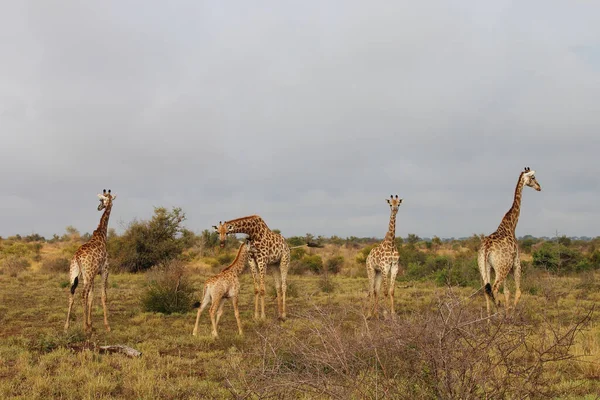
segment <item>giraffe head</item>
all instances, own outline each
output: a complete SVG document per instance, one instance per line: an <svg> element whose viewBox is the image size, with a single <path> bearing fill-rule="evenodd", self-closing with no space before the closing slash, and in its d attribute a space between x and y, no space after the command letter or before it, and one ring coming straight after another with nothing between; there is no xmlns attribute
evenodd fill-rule
<svg viewBox="0 0 600 400"><path fill-rule="evenodd" d="M98 196L100 200L100 204L97 209L100 211L105 208L108 207L117 196L111 194L111 190L109 188L108 193L104 188L102 194L98 194Z"/></svg>
<svg viewBox="0 0 600 400"><path fill-rule="evenodd" d="M220 245L221 249L225 246L225 242L227 238L227 233L231 233L232 227L231 225L226 225L226 223L220 221L218 226L212 226L219 235Z"/></svg>
<svg viewBox="0 0 600 400"><path fill-rule="evenodd" d="M524 181L525 185L533 188L537 191L541 191L541 187L537 181L535 177L535 171L530 169L529 167L525 167L524 171L522 173L522 178Z"/></svg>
<svg viewBox="0 0 600 400"><path fill-rule="evenodd" d="M386 199L387 203L389 204L391 209L393 212L397 212L399 208L399 206L402 202L402 198L399 198L398 195L394 195L396 196L390 195L390 199Z"/></svg>

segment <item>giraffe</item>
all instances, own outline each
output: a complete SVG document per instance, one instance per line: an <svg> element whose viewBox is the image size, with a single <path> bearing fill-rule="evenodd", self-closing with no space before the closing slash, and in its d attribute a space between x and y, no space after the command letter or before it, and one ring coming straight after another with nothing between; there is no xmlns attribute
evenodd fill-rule
<svg viewBox="0 0 600 400"><path fill-rule="evenodd" d="M71 284L67 317L64 329L66 333L69 327L70 316L74 300L75 289L78 285L80 275L83 279L82 299L83 307L83 327L86 332L90 332L92 328L91 317L93 294L93 287L94 279L97 274L101 274L102 278L102 287L101 298L104 316L104 324L107 331L110 331L107 317L106 294L108 275L108 264L106 246L107 232L107 228L113 202L117 196L111 194L111 190L104 189L102 194L98 194L100 201L98 211L104 210L99 223L90 240L79 248L72 257L70 267L70 282Z"/></svg>
<svg viewBox="0 0 600 400"><path fill-rule="evenodd" d="M209 311L212 325L212 331L211 333L214 338L218 337L217 327L223 311L224 302L222 300L227 298L231 299L238 328L239 335L243 335L243 332L238 309L238 298L240 285L238 276L242 273L249 259L255 255L256 249L250 240L246 240L246 242L241 245L233 262L218 274L206 280L203 292L202 301L198 311L193 333L196 337L198 330L198 326L201 313L210 301L212 303Z"/></svg>
<svg viewBox="0 0 600 400"><path fill-rule="evenodd" d="M520 174L516 187L512 206L504 216L497 230L483 239L478 252L478 265L484 283L487 311L490 316L490 298L495 304L500 284L504 282L505 307L508 313L510 296L506 278L511 269L514 271L515 293L514 306L516 306L521 295L520 287L521 269L518 247L515 231L519 216L523 186L533 187L537 192L542 190L535 177L535 172L527 166ZM495 273L495 280L493 286L490 284L492 268Z"/></svg>
<svg viewBox="0 0 600 400"><path fill-rule="evenodd" d="M367 273L369 280L369 296L371 300L371 306L369 310L368 316L378 315L378 297L382 278L384 285L384 291L386 298L389 293L390 301L390 312L393 319L395 315L394 306L394 297L395 281L398 270L399 255L395 241L395 233L396 215L402 200L397 194L394 198L391 194L390 199L386 199L391 211L389 224L387 233L382 243L372 248L367 258L366 263ZM388 292L388 273L391 285Z"/></svg>
<svg viewBox="0 0 600 400"><path fill-rule="evenodd" d="M269 265L278 265L279 269L274 271L274 276L277 293L278 311L279 317L282 321L286 319L286 295L287 283L286 283L290 260L290 249L284 237L270 230L262 218L256 214L224 222L212 227L219 233L221 247L224 246L227 234L240 233L246 233L256 248L256 256L250 262L251 271L254 279L255 297L255 319L265 319L265 307L264 303L265 291L265 273ZM260 315L259 312L259 298L260 300Z"/></svg>

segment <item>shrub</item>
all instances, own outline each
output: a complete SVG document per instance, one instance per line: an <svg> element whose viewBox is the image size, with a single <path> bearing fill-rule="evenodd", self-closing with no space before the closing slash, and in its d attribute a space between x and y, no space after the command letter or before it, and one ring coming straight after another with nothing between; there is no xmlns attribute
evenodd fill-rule
<svg viewBox="0 0 600 400"><path fill-rule="evenodd" d="M154 215L150 221L133 221L122 236L110 238L108 244L109 256L119 268L129 272L143 271L159 264L167 263L181 255L187 238L182 235L183 229L182 224L185 219L185 215L180 208L175 208L170 212L161 206L154 209Z"/></svg>
<svg viewBox="0 0 600 400"><path fill-rule="evenodd" d="M381 323L377 321L361 324L360 311L349 308L342 311L317 307L304 311L303 318L306 322L292 330L288 326L272 325L259 338L259 344L248 349L245 357L257 357L260 361L240 369L240 363L226 362L233 391L241 397L262 398L269 396L275 398L416 398L467 399L490 398L562 398L573 389L549 384L555 376L555 365L560 362L574 369L577 358L573 351L578 335L590 326L591 311L564 324L557 325L528 319L527 315L517 314L519 324L492 321L482 324L480 311L466 306L450 291L422 311Z"/></svg>
<svg viewBox="0 0 600 400"><path fill-rule="evenodd" d="M318 274L323 271L323 263L322 258L318 255L310 255L306 254L299 260L291 261L290 266L289 272L293 274L303 274L307 272L317 273Z"/></svg>
<svg viewBox="0 0 600 400"><path fill-rule="evenodd" d="M304 248L296 248L291 250L291 256L290 254L291 261L295 261L303 259L302 258L306 253L306 249Z"/></svg>
<svg viewBox="0 0 600 400"><path fill-rule="evenodd" d="M355 261L359 264L366 265L366 260L370 252L375 245L370 245L361 249L356 256Z"/></svg>
<svg viewBox="0 0 600 400"><path fill-rule="evenodd" d="M344 265L344 257L342 256L335 256L333 257L328 259L325 264L325 269L326 271L334 274L338 274L341 270L343 265Z"/></svg>
<svg viewBox="0 0 600 400"><path fill-rule="evenodd" d="M51 258L46 258L42 260L41 267L41 272L52 273L68 273L70 268L70 262L68 258L62 257L53 257Z"/></svg>
<svg viewBox="0 0 600 400"><path fill-rule="evenodd" d="M189 283L184 264L179 261L175 260L170 262L156 267L152 270L148 272L148 285L141 296L142 310L150 312L157 312L167 314L188 312L192 307L194 290Z"/></svg>
<svg viewBox="0 0 600 400"><path fill-rule="evenodd" d="M546 269L552 272L565 273L576 271L578 265L582 258L581 254L576 250L569 248L562 244L556 243L544 242L540 248L533 252L533 265L538 268Z"/></svg>
<svg viewBox="0 0 600 400"><path fill-rule="evenodd" d="M329 294L334 292L336 288L337 285L333 282L328 273L326 273L321 276L318 285L322 292L327 293Z"/></svg>
<svg viewBox="0 0 600 400"><path fill-rule="evenodd" d="M31 264L30 261L23 257L15 255L10 255L2 260L2 271L12 277L16 277L20 273L24 271L29 268Z"/></svg>
<svg viewBox="0 0 600 400"><path fill-rule="evenodd" d="M318 255L305 255L301 260L308 270L314 273L321 273L323 269L323 263L322 258Z"/></svg>

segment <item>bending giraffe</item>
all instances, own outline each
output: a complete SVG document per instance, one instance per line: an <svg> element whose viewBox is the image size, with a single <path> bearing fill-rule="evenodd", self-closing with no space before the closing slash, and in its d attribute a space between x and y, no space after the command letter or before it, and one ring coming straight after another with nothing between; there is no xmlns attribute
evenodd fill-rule
<svg viewBox="0 0 600 400"><path fill-rule="evenodd" d="M108 222L112 207L112 203L116 199L116 195L111 195L111 191L103 190L103 194L97 194L101 201L97 211L105 210L101 217L98 227L94 232L90 240L79 248L72 257L70 267L70 282L71 284L67 317L64 329L67 331L69 327L70 316L74 300L74 294L79 282L80 276L83 280L82 296L83 312L83 325L84 331L88 332L92 330L91 316L93 297L93 289L94 279L97 274L101 274L102 278L102 287L101 298L104 316L104 324L107 331L111 331L108 323L106 301L107 294L108 264L106 247L107 231Z"/></svg>
<svg viewBox="0 0 600 400"><path fill-rule="evenodd" d="M254 281L255 293L255 319L265 319L265 275L268 266L275 265L279 267L274 273L275 284L277 293L278 312L280 320L286 320L286 301L287 277L290 260L290 249L284 237L270 230L262 218L257 215L253 215L224 222L212 227L219 233L221 247L223 247L228 234L245 233L256 248L256 253L254 260L250 260L250 266ZM260 315L259 312L259 298L260 300Z"/></svg>
<svg viewBox="0 0 600 400"><path fill-rule="evenodd" d="M509 310L510 294L507 283L506 278L510 271L513 270L515 283L515 293L514 306L516 306L521 295L520 285L521 269L518 247L515 231L519 217L523 186L529 186L540 192L541 188L534 175L536 173L527 167L520 174L516 187L512 206L505 215L496 231L483 239L478 254L478 264L485 289L485 293L488 316L490 315L490 300L495 303L500 284L504 283L505 308ZM492 268L496 274L493 286L490 284Z"/></svg>
<svg viewBox="0 0 600 400"><path fill-rule="evenodd" d="M389 294L390 302L390 310L392 318L395 316L394 303L395 280L398 272L398 267L399 255L395 241L395 231L396 215L402 200L397 194L394 198L391 194L390 199L386 200L390 207L391 212L388 230L382 243L372 248L366 260L367 273L369 280L369 296L371 303L368 315L370 317L378 315L378 298L382 279L384 284L384 291L386 298ZM390 279L389 292L388 291L388 274Z"/></svg>
<svg viewBox="0 0 600 400"><path fill-rule="evenodd" d="M249 259L254 256L256 249L251 241L247 240L241 245L233 262L218 274L206 280L203 291L202 301L198 311L193 333L196 337L198 330L198 326L200 318L202 312L209 302L212 303L209 311L212 327L211 335L217 339L218 335L217 329L223 310L224 303L223 299L230 299L234 308L234 312L238 328L239 335L243 334L238 307L238 298L240 285L238 276L242 273Z"/></svg>

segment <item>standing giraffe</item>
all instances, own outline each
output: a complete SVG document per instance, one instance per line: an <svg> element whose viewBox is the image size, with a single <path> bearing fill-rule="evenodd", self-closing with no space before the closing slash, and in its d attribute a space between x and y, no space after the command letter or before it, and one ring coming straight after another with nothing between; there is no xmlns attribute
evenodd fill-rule
<svg viewBox="0 0 600 400"><path fill-rule="evenodd" d="M107 319L106 296L108 273L108 264L106 247L107 231L108 222L112 207L112 203L116 199L116 195L111 195L111 190L106 191L104 188L103 194L97 194L101 201L97 211L105 210L101 217L99 224L89 241L81 246L75 253L72 258L70 266L70 281L71 285L69 299L68 313L64 329L68 331L70 316L74 300L74 296L75 290L78 285L80 275L83 279L82 297L83 309L83 327L86 332L92 331L91 315L93 298L93 287L94 279L97 274L101 274L102 278L102 287L101 298L104 315L104 324L107 331L111 331Z"/></svg>
<svg viewBox="0 0 600 400"><path fill-rule="evenodd" d="M395 281L398 270L399 255L395 241L395 231L396 215L402 200L397 194L394 198L391 194L390 199L385 199L390 206L391 212L390 219L387 233L382 243L372 248L367 258L366 263L367 272L369 280L369 296L371 300L371 306L369 310L368 316L378 315L378 297L382 278L384 285L384 291L386 298L389 293L390 301L390 312L393 319L395 315L394 306L394 299ZM391 285L388 292L388 273Z"/></svg>
<svg viewBox="0 0 600 400"><path fill-rule="evenodd" d="M240 233L245 233L256 248L256 253L254 260L250 259L250 266L254 281L255 293L255 319L259 319L259 297L260 299L260 319L265 319L265 306L264 302L265 292L265 273L269 265L278 265L279 269L274 271L274 276L277 294L279 320L286 320L286 293L287 285L286 281L290 262L290 249L284 237L270 230L262 218L257 215L253 215L224 222L212 227L219 233L221 247L224 246L227 234Z"/></svg>
<svg viewBox="0 0 600 400"><path fill-rule="evenodd" d="M520 173L515 191L513 204L503 218L497 230L483 239L478 254L478 264L485 288L485 293L488 316L490 315L490 299L495 303L500 284L504 283L505 308L508 312L510 295L506 279L509 272L514 268L514 277L516 290L514 304L516 306L521 295L520 287L521 269L518 247L515 231L519 216L522 194L522 189L526 185L540 192L541 188L534 175L536 173L527 167ZM492 268L495 273L495 280L493 286L490 284Z"/></svg>
<svg viewBox="0 0 600 400"><path fill-rule="evenodd" d="M217 327L223 311L223 307L225 303L223 299L231 299L233 306L239 334L243 334L238 307L238 298L240 285L238 276L242 273L249 259L254 256L256 249L250 240L246 240L246 242L241 245L233 262L218 274L206 280L203 292L202 301L198 311L195 325L193 331L193 336L197 335L199 320L202 312L209 302L212 303L209 311L212 327L212 337L218 337Z"/></svg>

